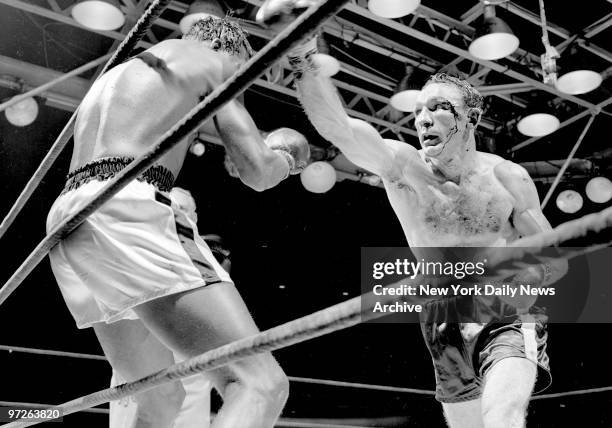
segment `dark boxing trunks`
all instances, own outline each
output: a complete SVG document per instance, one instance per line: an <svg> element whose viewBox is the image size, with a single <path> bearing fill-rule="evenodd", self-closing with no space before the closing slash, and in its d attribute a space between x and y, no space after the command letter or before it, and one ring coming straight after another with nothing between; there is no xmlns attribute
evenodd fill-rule
<svg viewBox="0 0 612 428"><path fill-rule="evenodd" d="M537 364L538 374L534 391L541 392L549 386L551 381L548 357L546 353L546 345L547 333L545 323L547 317L534 308L534 314L516 315L504 314L496 318L486 317L481 313L470 322L457 322L456 312L466 313L466 306L478 312L478 304L466 303L467 298L444 298L427 303L421 317L421 327L424 338L433 360L436 383L436 399L441 402L450 403L466 401L476 399L480 396L484 378L490 368L503 359L510 357L526 358ZM450 314L455 314L455 318L448 318ZM465 316L461 316L461 321L466 321Z"/></svg>

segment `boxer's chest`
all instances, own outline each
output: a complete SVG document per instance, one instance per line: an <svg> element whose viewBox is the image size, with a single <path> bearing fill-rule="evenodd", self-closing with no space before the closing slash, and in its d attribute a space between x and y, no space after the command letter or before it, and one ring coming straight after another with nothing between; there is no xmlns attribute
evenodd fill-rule
<svg viewBox="0 0 612 428"><path fill-rule="evenodd" d="M475 174L457 184L451 181L420 186L419 192L419 219L425 230L434 235L452 235L460 237L482 237L501 234L507 223L512 210L512 198L492 174L479 175Z"/></svg>

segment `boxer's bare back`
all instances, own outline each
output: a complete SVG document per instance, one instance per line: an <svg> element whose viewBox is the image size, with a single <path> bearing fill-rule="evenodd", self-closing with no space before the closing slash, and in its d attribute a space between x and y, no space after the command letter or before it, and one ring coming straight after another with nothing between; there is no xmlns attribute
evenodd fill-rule
<svg viewBox="0 0 612 428"><path fill-rule="evenodd" d="M209 48L209 44L193 40L167 40L147 49L148 54L134 58L113 68L95 82L80 106L75 129L75 145L70 167L71 171L95 159L113 156L139 156L150 148L156 140L191 110L201 99L230 76L236 69L242 59L224 52L214 51ZM176 177L180 170L190 142L186 139L161 158L158 164L168 167ZM215 128L211 120L205 124L207 133L216 134Z"/></svg>

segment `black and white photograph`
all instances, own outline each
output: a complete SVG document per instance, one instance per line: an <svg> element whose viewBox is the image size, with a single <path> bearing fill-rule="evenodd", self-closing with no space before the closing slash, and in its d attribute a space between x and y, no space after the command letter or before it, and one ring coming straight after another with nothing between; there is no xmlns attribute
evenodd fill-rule
<svg viewBox="0 0 612 428"><path fill-rule="evenodd" d="M612 0L0 0L0 327L0 426L13 428L39 425L95 428L547 428L612 426L612 137Z"/></svg>

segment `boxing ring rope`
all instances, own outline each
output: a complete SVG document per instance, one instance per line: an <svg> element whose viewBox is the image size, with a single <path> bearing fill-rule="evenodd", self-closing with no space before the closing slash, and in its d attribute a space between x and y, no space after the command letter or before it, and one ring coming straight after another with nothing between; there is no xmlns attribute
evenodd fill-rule
<svg viewBox="0 0 612 428"><path fill-rule="evenodd" d="M369 390L373 391L390 392L423 395L435 395L435 391L431 390L401 387L385 385L361 383L315 378L292 376L286 376L290 381L300 383ZM0 350L6 351L10 353L17 352L41 355L54 356L103 361L108 361L107 358L101 355L80 353L43 349L24 347L5 345L0 345ZM612 391L612 386L606 386L583 389L566 391L556 393L540 394L531 397L530 400L538 400L564 397ZM52 407L48 404L43 404L29 403L38 407ZM0 406L11 406L6 402L0 401ZM84 411L98 409L84 409ZM14 405L26 404L24 403L18 403Z"/></svg>
<svg viewBox="0 0 612 428"><path fill-rule="evenodd" d="M202 102L197 105L183 118L155 142L151 150L137 158L111 180L81 209L56 227L44 238L13 275L0 290L0 305L10 295L56 244L70 233L101 205L108 200L177 144L193 132L219 108L247 88L258 76L302 38L315 31L322 22L337 13L348 0L326 0L308 9L282 31L232 76L208 95Z"/></svg>
<svg viewBox="0 0 612 428"><path fill-rule="evenodd" d="M384 313L376 313L372 311L374 304L362 307L363 297L372 296L371 292L267 330L246 338L233 342L157 372L138 380L89 394L54 407L66 415L147 390L159 385L193 375L203 371L215 369L234 361L260 353L267 352L289 346L361 323L384 316ZM553 230L515 241L510 248L515 247L514 251L498 252L496 247L488 253L491 264L486 271L491 274L506 275L523 271L528 264L541 264L538 258L544 249L552 245L560 245L570 240L580 238L590 232L600 232L605 229L612 229L612 207L596 213L565 223ZM581 249L557 247L558 257L569 259L609 245L612 241L602 242ZM378 295L378 303L385 304L415 300L408 296ZM37 424L40 421L16 421L2 426L8 428L25 427ZM420 275L415 278L417 282L427 279ZM426 299L415 299L421 301Z"/></svg>
<svg viewBox="0 0 612 428"><path fill-rule="evenodd" d="M5 217L0 225L0 238L4 235L22 209L63 150L73 134L75 120L78 112L77 108L67 123L43 160ZM104 66L99 76L101 76L112 67L125 61L149 28L160 15L170 2L170 0L154 0L133 27ZM78 70L82 72L83 66L61 77L62 79ZM96 63L107 57L105 56L89 64ZM13 101L9 101L0 107L6 107ZM55 80L54 84L59 83Z"/></svg>
<svg viewBox="0 0 612 428"><path fill-rule="evenodd" d="M15 352L27 353L41 355L66 357L73 358L94 360L107 361L107 357L100 355L90 354L70 352L53 350L32 348L26 347L4 345L0 345L0 350L6 351L10 353Z"/></svg>
<svg viewBox="0 0 612 428"><path fill-rule="evenodd" d="M313 384L328 386L342 387L373 390L377 391L390 392L410 393L428 395L434 395L434 391L427 390L383 385L361 383L324 379L293 376L287 376L290 381L298 383ZM17 352L41 355L65 357L72 358L93 360L108 361L106 357L101 355L79 353L53 350L14 346L4 345L0 345L0 350L6 351L10 353Z"/></svg>

